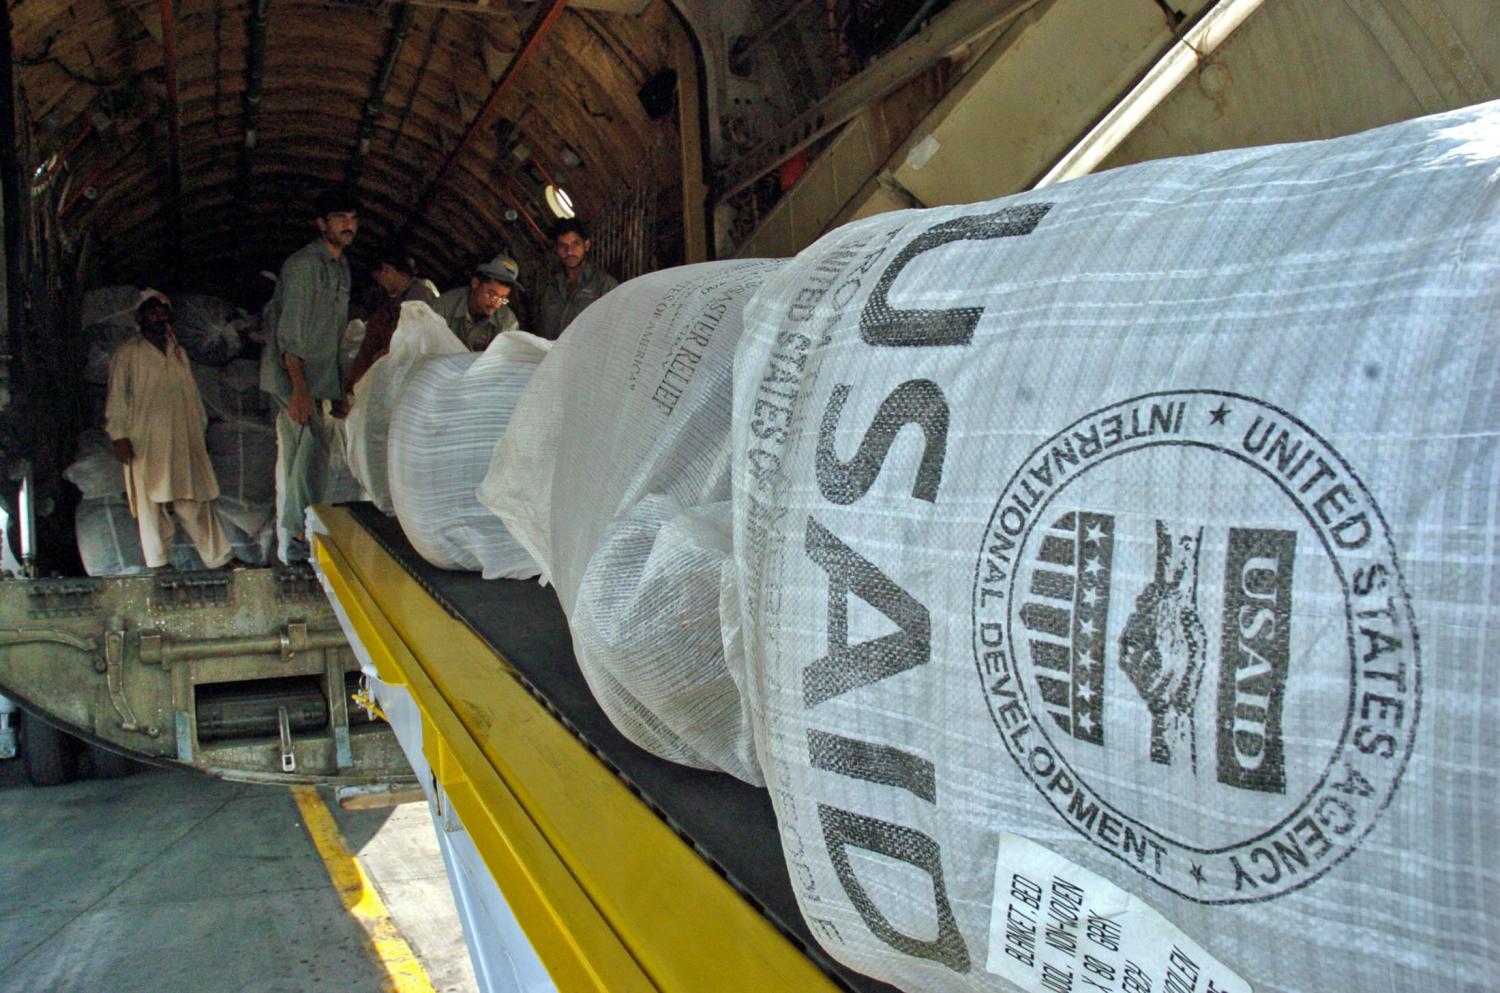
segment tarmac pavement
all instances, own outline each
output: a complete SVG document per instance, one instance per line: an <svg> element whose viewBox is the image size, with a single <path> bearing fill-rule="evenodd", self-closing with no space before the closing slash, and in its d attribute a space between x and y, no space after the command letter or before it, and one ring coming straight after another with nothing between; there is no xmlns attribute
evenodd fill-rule
<svg viewBox="0 0 1500 993"><path fill-rule="evenodd" d="M26 783L18 761L0 762L0 993L110 993L139 990L175 993L334 993L423 988L396 984L372 941L364 925L346 910L289 788L224 782L191 772L150 769L119 779L98 779L38 790ZM347 850L355 857L436 993L476 993L477 989L426 804L357 811L337 810L330 790L319 790Z"/></svg>

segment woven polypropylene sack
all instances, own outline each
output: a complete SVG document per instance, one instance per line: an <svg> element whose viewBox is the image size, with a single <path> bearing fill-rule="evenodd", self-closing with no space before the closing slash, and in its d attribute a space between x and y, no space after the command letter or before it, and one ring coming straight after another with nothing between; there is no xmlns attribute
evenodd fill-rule
<svg viewBox="0 0 1500 993"><path fill-rule="evenodd" d="M75 540L86 574L95 577L123 576L143 573L147 570L140 544L138 526L124 497L100 497L82 499L75 509Z"/></svg>
<svg viewBox="0 0 1500 993"><path fill-rule="evenodd" d="M570 622L578 662L599 703L621 731L641 746L673 761L726 771L754 783L760 780L737 680L744 661L726 650L720 622L721 585L731 573L728 482L732 358L745 301L780 262L739 262L699 265L653 274L627 283L591 306L568 329L534 375L513 414L479 494L553 581Z"/></svg>
<svg viewBox="0 0 1500 993"><path fill-rule="evenodd" d="M244 344L240 330L250 324L247 315L226 300L208 295L183 293L175 296L172 303L174 334L194 364L218 367L226 366L240 355Z"/></svg>
<svg viewBox="0 0 1500 993"><path fill-rule="evenodd" d="M468 351L438 315L424 302L406 302L403 307L387 353L372 365L355 386L353 406L343 426L345 450L349 469L374 504L387 514L393 512L387 471L387 443L392 410L408 377L422 356L462 353Z"/></svg>
<svg viewBox="0 0 1500 993"><path fill-rule="evenodd" d="M110 438L100 429L90 429L79 435L75 460L64 470L63 477L77 487L83 498L125 498L125 478L122 465L115 456Z"/></svg>
<svg viewBox="0 0 1500 993"><path fill-rule="evenodd" d="M139 575L148 572L140 544L138 523L123 496L81 499L75 510L75 539L86 574L95 577ZM225 503L222 498L214 503L233 557L248 565L272 565L275 540L274 524L268 521L257 534L247 534L234 523L235 518L225 512ZM170 566L178 571L198 571L206 569L187 530L173 519L173 535L167 558Z"/></svg>
<svg viewBox="0 0 1500 993"><path fill-rule="evenodd" d="M246 536L257 536L273 519L276 503L275 481L276 451L275 429L271 425L238 420L210 423L204 436L207 452L219 484L218 513L223 521L230 522Z"/></svg>
<svg viewBox="0 0 1500 993"><path fill-rule="evenodd" d="M108 385L110 364L115 352L121 345L135 337L137 332L133 325L129 327L110 323L102 323L85 327L83 332L87 350L83 376L85 382L100 386Z"/></svg>
<svg viewBox="0 0 1500 993"><path fill-rule="evenodd" d="M1481 991L1500 975L1500 906L1496 880L1500 614L1496 607L1500 405L1500 105L1493 104L1324 143L1258 148L1139 165L985 204L882 215L828 234L765 285L750 306L735 369L734 515L742 627L758 744L795 889L815 936L842 962L908 990L1032 990Z"/></svg>
<svg viewBox="0 0 1500 993"><path fill-rule="evenodd" d="M253 423L270 427L274 421L276 410L268 394L261 390L259 384L259 364L257 360L239 359L220 367L193 364L192 369L205 409L211 418L224 421Z"/></svg>
<svg viewBox="0 0 1500 993"><path fill-rule="evenodd" d="M274 564L276 548L276 529L274 520L268 518L258 532L248 533L234 523L236 519L243 519L243 515L235 513L233 504L227 504L222 495L216 503L222 528L233 557L246 565L257 566ZM173 561L177 565L180 547L185 542L201 569L202 563L184 530L179 527L174 536Z"/></svg>
<svg viewBox="0 0 1500 993"><path fill-rule="evenodd" d="M540 573L537 564L509 535L501 521L476 499L476 490L489 469L490 458L526 384L552 343L525 332L507 332L496 337L483 354L439 356L421 361L412 372L392 414L388 455L389 485L395 513L411 543L428 562L442 568L482 572L484 578L529 578Z"/></svg>
<svg viewBox="0 0 1500 993"><path fill-rule="evenodd" d="M346 455L346 427L344 422L335 420L332 428L326 468L324 502L333 504L368 500L368 496L352 473Z"/></svg>

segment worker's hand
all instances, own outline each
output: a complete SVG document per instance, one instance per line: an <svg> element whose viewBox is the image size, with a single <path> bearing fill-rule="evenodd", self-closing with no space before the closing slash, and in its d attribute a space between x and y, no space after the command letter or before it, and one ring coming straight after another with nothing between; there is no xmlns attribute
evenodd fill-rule
<svg viewBox="0 0 1500 993"><path fill-rule="evenodd" d="M299 390L294 387L288 403L288 413L294 423L300 426L305 426L311 418L314 408L314 404L309 392L304 389Z"/></svg>
<svg viewBox="0 0 1500 993"><path fill-rule="evenodd" d="M115 457L121 462L125 464L132 462L135 456L132 444L128 438L121 438L113 441L113 449Z"/></svg>
<svg viewBox="0 0 1500 993"><path fill-rule="evenodd" d="M342 419L347 416L352 405L353 400L351 394L347 394L332 403L330 412L334 418Z"/></svg>

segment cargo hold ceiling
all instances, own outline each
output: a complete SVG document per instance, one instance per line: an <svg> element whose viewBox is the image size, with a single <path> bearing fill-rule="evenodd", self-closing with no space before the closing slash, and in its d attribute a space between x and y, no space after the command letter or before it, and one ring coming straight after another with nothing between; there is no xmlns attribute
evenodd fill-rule
<svg viewBox="0 0 1500 993"><path fill-rule="evenodd" d="M676 115L649 116L638 93L649 80L671 69L683 26L666 0L312 3L295 0L189 0L125 3L114 0L23 0L10 6L23 119L28 122L34 202L52 233L75 245L88 238L99 276L120 280L228 285L269 267L312 235L310 203L322 187L352 182L362 203L362 246L402 232L425 272L450 277L499 249L538 251L540 231L552 218L541 194L549 181L566 188L582 216L599 221L625 193L648 196L672 210L681 177Z"/></svg>

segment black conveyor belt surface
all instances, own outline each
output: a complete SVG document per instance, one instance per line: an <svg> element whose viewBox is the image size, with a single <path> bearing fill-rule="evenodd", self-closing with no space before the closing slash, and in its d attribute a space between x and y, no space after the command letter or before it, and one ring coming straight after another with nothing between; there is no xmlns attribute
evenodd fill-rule
<svg viewBox="0 0 1500 993"><path fill-rule="evenodd" d="M484 580L477 574L433 568L414 551L395 518L388 517L369 503L348 505L353 517L450 613L467 625L519 673L530 690L580 739L731 884L841 985L857 993L898 993L895 988L852 971L829 957L814 941L795 902L768 792L724 774L693 769L657 758L627 740L614 727L591 694L574 657L566 619L553 590L534 581Z"/></svg>

